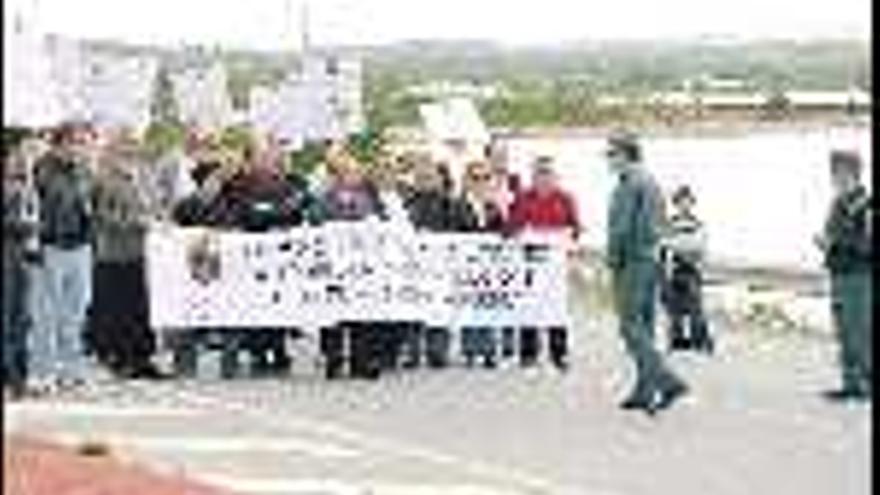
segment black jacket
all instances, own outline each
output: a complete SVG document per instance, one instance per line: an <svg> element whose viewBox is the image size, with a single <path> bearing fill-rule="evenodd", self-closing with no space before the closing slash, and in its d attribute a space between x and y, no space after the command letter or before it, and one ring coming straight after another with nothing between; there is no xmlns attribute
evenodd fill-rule
<svg viewBox="0 0 880 495"><path fill-rule="evenodd" d="M864 187L860 187L839 197L834 200L825 228L825 233L828 245L825 255L825 265L830 271L838 273L853 271L859 269L870 269L872 248L868 225L870 221L871 201Z"/></svg>
<svg viewBox="0 0 880 495"><path fill-rule="evenodd" d="M411 221L415 228L436 232L456 232L472 230L471 225L473 221L469 219L468 207L459 199L451 196L441 191L412 191L405 200L405 206L409 214Z"/></svg>

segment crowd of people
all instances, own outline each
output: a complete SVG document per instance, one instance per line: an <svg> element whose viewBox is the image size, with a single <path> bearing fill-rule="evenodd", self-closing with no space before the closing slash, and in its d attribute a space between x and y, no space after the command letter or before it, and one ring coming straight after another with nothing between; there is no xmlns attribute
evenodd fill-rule
<svg viewBox="0 0 880 495"><path fill-rule="evenodd" d="M254 232L325 223L377 219L388 222L405 222L417 230L432 232L490 232L511 236L524 229L565 230L576 236L580 228L573 197L562 189L549 160L536 164L532 187L518 190L519 181L491 156L465 163L463 177L453 177L449 166L425 154L383 155L373 163L361 163L343 142L327 143L321 168L309 176L288 168L281 144L267 136L254 135L239 148L220 147L215 136L191 132L180 146L152 157L138 139L124 130L99 133L84 123L66 124L46 134L29 133L6 152L4 235L8 240L9 303L3 310L13 324L7 326L9 357L4 363L6 383L13 388L43 393L88 382L91 359L121 378L162 378L153 362L157 341L148 321L148 291L144 271L144 239L149 228L161 224ZM452 330L409 321L348 321L320 331L320 344L328 377L352 376L376 378L385 368L421 366L442 367L451 363ZM297 328L234 329L180 329L169 333L176 374L195 375L201 348L219 348L223 377L241 375L241 355L246 352L253 375L284 374L292 365L286 341L303 333ZM489 328L462 328L460 346L465 363L495 367L501 358L514 356L514 340L519 340L522 365L532 366L539 356L539 329ZM551 361L563 370L567 364L566 329L548 329Z"/></svg>
<svg viewBox="0 0 880 495"><path fill-rule="evenodd" d="M513 236L525 230L563 231L575 239L583 232L574 195L562 188L552 157L538 157L528 178L510 172L500 147L490 144L483 156L466 161L458 178L449 164L425 154L380 154L372 164L357 159L344 142L327 142L321 167L309 175L290 168L282 145L269 136L254 135L238 148L222 147L211 134L191 132L180 146L155 154L128 131L98 132L84 123L68 123L46 132L26 132L4 151L4 387L15 395L48 393L89 384L97 364L121 378L165 378L155 365L156 337L148 322L148 290L144 276L145 236L149 229L162 224L257 232L301 226L372 219L404 223L425 232L477 232ZM695 193L685 186L672 194L673 215L666 215L666 198L642 162L642 150L635 135L616 132L609 140L607 159L618 180L608 212L607 263L611 270L621 335L637 369L636 385L622 407L653 412L667 408L689 389L667 365L654 342L655 298L659 292L670 314L670 348L713 351L714 345L702 307L701 291L705 240L704 228L694 212ZM319 345L328 379L350 376L375 379L388 370L421 366L442 368L460 360L465 366L495 368L502 359L516 359L522 367L535 366L544 350L548 360L562 372L569 367L569 328L473 326L454 331L417 321L341 321L320 331ZM870 350L862 345L866 335L865 265L870 267L870 242L849 217L862 211L837 205L821 242L836 280L835 314L843 335L844 396L864 396L870 385ZM291 368L287 340L303 334L296 328L192 329L170 332L176 374L194 376L202 348L218 349L222 377L242 375L241 354L249 354L250 374L281 375ZM864 192L855 195L861 162L851 154L833 155L835 174L848 174L857 180L841 180L839 197L863 204ZM461 335L460 346L452 346L453 335ZM460 356L450 355L453 347L460 348Z"/></svg>

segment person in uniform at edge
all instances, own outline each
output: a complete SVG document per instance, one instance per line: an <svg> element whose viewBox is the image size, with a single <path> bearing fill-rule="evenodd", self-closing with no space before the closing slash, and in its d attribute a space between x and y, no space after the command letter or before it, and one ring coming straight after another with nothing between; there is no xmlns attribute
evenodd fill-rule
<svg viewBox="0 0 880 495"><path fill-rule="evenodd" d="M871 200L861 180L862 161L857 154L847 151L833 151L830 156L831 166L831 175L834 197L823 233L818 235L815 240L825 257L824 264L830 273L831 285L831 309L840 351L841 388L826 392L824 397L833 401L870 400L872 392L871 251Z"/></svg>
<svg viewBox="0 0 880 495"><path fill-rule="evenodd" d="M634 134L619 130L610 136L606 153L612 172L619 177L612 195L608 215L607 262L611 271L615 303L621 336L636 368L636 382L630 394L621 404L622 409L643 411L651 415L668 408L688 391L688 387L667 365L655 346L655 314L657 294L658 242L664 215L662 194L655 180L642 164L641 148Z"/></svg>

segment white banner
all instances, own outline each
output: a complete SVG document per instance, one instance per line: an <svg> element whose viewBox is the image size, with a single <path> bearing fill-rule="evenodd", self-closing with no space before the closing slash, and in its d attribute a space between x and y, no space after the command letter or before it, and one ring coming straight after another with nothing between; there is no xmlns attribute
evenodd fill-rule
<svg viewBox="0 0 880 495"><path fill-rule="evenodd" d="M452 327L474 324L510 325L568 325L567 296L567 264L563 238L548 236L514 239L482 234L421 234L374 222L355 224L348 223L259 234L171 228L155 229L148 235L147 252L151 324L156 328L216 327L299 327L309 330L343 320L417 320Z"/></svg>

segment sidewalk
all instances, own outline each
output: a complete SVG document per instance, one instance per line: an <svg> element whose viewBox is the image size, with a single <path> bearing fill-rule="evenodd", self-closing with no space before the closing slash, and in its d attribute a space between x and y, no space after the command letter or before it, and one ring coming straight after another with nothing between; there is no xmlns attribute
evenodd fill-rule
<svg viewBox="0 0 880 495"><path fill-rule="evenodd" d="M20 436L4 435L4 472L3 493L7 495L227 495L230 494L206 487L182 478L163 477L133 465L128 465L112 457L112 452L105 456L87 456L43 442Z"/></svg>

